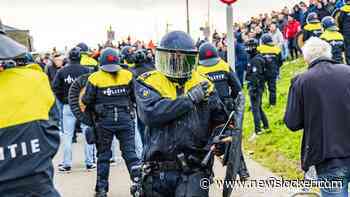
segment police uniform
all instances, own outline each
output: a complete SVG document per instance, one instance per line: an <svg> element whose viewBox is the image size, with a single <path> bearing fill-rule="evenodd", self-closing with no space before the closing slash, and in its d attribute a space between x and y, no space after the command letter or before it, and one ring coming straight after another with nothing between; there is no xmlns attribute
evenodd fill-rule
<svg viewBox="0 0 350 197"><path fill-rule="evenodd" d="M0 93L0 195L4 197L16 197L20 196L27 197L31 196L50 197L58 197L60 196L54 187L53 182L53 170L52 159L55 155L59 147L59 139L58 128L49 121L49 112L55 105L55 99L50 87L49 81L46 75L34 65L30 66L17 66L13 61L18 57L26 53L25 47L6 36L0 21Z"/></svg>
<svg viewBox="0 0 350 197"><path fill-rule="evenodd" d="M199 49L199 65L196 70L202 75L207 76L214 84L220 98L223 103L228 111L238 111L236 106L236 102L239 95L242 90L240 83L236 75L232 70L228 64L218 56L217 49L213 45L209 43L204 43ZM239 174L241 178L249 176L244 159L242 154L241 161L241 166Z"/></svg>
<svg viewBox="0 0 350 197"><path fill-rule="evenodd" d="M350 64L350 2L346 3L341 9L341 10L340 14L338 18L338 22L340 33L344 36L345 44L345 48L346 60L347 64Z"/></svg>
<svg viewBox="0 0 350 197"><path fill-rule="evenodd" d="M54 107L55 99L50 87L49 81L45 73L30 68L22 67L17 67L0 72L0 101L0 168L0 195L6 197L29 196L52 197L56 197L60 196L53 186L53 170L52 159L55 155L59 146L59 139L58 128L49 124L49 111Z"/></svg>
<svg viewBox="0 0 350 197"><path fill-rule="evenodd" d="M340 63L343 63L344 42L344 38L342 34L336 31L333 31L327 30L319 37L329 43L332 47L332 55L334 60Z"/></svg>
<svg viewBox="0 0 350 197"><path fill-rule="evenodd" d="M247 77L249 93L251 102L251 107L253 115L255 128L255 134L259 134L261 131L261 121L263 124L264 129L268 129L269 125L268 120L263 110L262 105L262 98L264 90L264 82L265 78L264 73L264 68L266 63L264 57L260 54L255 54L253 53L250 61L248 65L247 73Z"/></svg>
<svg viewBox="0 0 350 197"><path fill-rule="evenodd" d="M175 31L167 34L162 40L156 52L157 61L156 66L157 70L141 75L135 83L137 107L139 116L146 126L144 153L143 157L145 173L142 183L144 193L146 197L161 197L166 196L173 197L208 196L208 190L200 188L200 180L204 178L209 178L211 173L211 166L202 167L200 164L209 149L207 145L210 138L213 133L213 129L224 123L227 116L224 110L224 107L214 90L214 85L205 77L200 74L196 71L192 71L197 59L197 55L196 48L192 39L185 32ZM202 84L206 84L205 98L203 92L197 95L196 90L202 90Z"/></svg>
<svg viewBox="0 0 350 197"><path fill-rule="evenodd" d="M262 44L258 46L257 50L260 55L264 58L266 65L264 68L265 81L267 83L270 96L269 97L269 101L270 105L275 105L277 100L276 93L277 89L276 85L276 81L279 74L279 70L282 64L281 53L281 49L274 45Z"/></svg>
<svg viewBox="0 0 350 197"><path fill-rule="evenodd" d="M305 25L303 29L303 40L304 42L308 40L309 38L314 37L320 37L320 36L322 33L322 26L320 22L316 22L314 23L310 23Z"/></svg>
<svg viewBox="0 0 350 197"><path fill-rule="evenodd" d="M111 145L115 135L120 142L122 155L127 165L131 178L134 178L133 169L139 165L139 160L135 151L135 136L133 110L133 87L132 82L133 76L130 71L123 69L119 69L114 72L108 72L103 69L92 74L88 79L85 93L82 99L83 103L86 104L88 109L93 111L96 116L95 121L95 126L97 138L97 178L96 188L95 189L97 193L101 192L104 196L108 191L109 187L108 182L110 164L110 160L112 156ZM104 58L106 53L116 53L114 49L108 48L101 52L101 58ZM106 55L108 57L114 57Z"/></svg>
<svg viewBox="0 0 350 197"><path fill-rule="evenodd" d="M143 50L139 50L135 53L136 55L135 60L135 65L131 67L132 66L128 66L129 70L133 73L134 78L136 79L143 74L147 72L155 70L154 64L150 62L148 62L146 55ZM138 116L136 122L137 127L137 131L140 133L141 141L141 145L144 141L144 129L146 128Z"/></svg>

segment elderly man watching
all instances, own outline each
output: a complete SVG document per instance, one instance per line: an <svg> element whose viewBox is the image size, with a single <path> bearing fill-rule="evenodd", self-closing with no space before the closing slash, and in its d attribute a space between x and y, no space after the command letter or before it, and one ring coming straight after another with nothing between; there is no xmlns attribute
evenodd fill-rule
<svg viewBox="0 0 350 197"><path fill-rule="evenodd" d="M305 44L302 50L305 60L309 66L307 71L295 77L292 81L290 89L287 107L284 120L288 128L293 131L304 129L302 144L301 155L301 163L303 171L307 171L311 166L315 166L317 174L320 180L325 180L329 181L338 180L342 180L344 184L340 184L333 188L321 188L322 197L341 197L348 196L348 184L350 181L350 67L346 65L338 64L332 60L331 46L327 42L315 37L311 37Z"/></svg>

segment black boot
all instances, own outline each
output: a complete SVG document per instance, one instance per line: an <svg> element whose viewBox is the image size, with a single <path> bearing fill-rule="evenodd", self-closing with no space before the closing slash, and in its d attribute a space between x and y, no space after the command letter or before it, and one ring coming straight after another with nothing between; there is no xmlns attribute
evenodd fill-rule
<svg viewBox="0 0 350 197"><path fill-rule="evenodd" d="M97 191L95 194L95 197L107 197L107 192L104 190L99 190L101 191Z"/></svg>

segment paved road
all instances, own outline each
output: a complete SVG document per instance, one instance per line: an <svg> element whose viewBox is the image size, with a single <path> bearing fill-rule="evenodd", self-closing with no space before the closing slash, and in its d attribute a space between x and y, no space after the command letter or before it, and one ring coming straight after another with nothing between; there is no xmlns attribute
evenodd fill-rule
<svg viewBox="0 0 350 197"><path fill-rule="evenodd" d="M96 171L88 172L85 170L85 166L83 162L83 149L81 139L81 137L78 138L78 143L73 145L73 172L69 174L61 174L56 171L55 176L55 182L56 186L63 197L92 197L94 193L94 188L96 177ZM112 167L110 179L110 188L109 197L129 197L129 189L130 185L128 172L119 153L118 158L117 165ZM269 177L274 177L276 176L251 159L247 158L248 167L253 179L265 179ZM232 196L247 197L263 197L267 196L272 197L284 197L291 196L281 193L269 193L265 191L256 192L248 191L235 192ZM215 167L215 172L216 178L222 178L224 175L224 169L218 163ZM218 187L211 185L211 197L217 197L221 196L220 190ZM56 167L62 158L62 151L60 150L54 161Z"/></svg>

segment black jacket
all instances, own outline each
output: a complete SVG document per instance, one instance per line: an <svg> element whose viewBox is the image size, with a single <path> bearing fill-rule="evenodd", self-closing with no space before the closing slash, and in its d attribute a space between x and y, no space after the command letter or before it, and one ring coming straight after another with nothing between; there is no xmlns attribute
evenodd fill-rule
<svg viewBox="0 0 350 197"><path fill-rule="evenodd" d="M45 72L48 76L51 86L53 85L53 82L57 73L60 68L55 67L57 66L51 65L47 65L49 66L45 67Z"/></svg>
<svg viewBox="0 0 350 197"><path fill-rule="evenodd" d="M256 54L250 61L248 65L246 78L248 82L248 86L250 90L257 92L258 91L262 92L264 89L264 84L265 80L264 69L266 62L264 58L261 54Z"/></svg>
<svg viewBox="0 0 350 197"><path fill-rule="evenodd" d="M90 73L90 69L77 63L70 63L63 68L58 71L53 82L53 90L56 96L59 100L61 102L64 104L68 104L68 99L69 89L72 83L81 76L85 74Z"/></svg>
<svg viewBox="0 0 350 197"><path fill-rule="evenodd" d="M344 158L350 156L350 103L350 67L345 65L335 64L332 60L322 59L318 59L311 64L308 71L295 77L292 81L290 89L287 107L284 120L288 128L294 131L304 129L301 154L301 162L303 170L307 171L310 166L319 164L327 160L335 158Z"/></svg>
<svg viewBox="0 0 350 197"><path fill-rule="evenodd" d="M349 39L350 37L350 5L344 5L341 9L340 16L339 14L338 21L340 32L341 33L343 34L345 38Z"/></svg>
<svg viewBox="0 0 350 197"><path fill-rule="evenodd" d="M204 75L208 77L214 84L219 96L221 100L225 105L227 110L232 111L234 110L235 100L237 97L240 91L242 90L241 85L236 75L225 61L221 60L216 65L210 66L198 65L197 67L197 71L202 75Z"/></svg>
<svg viewBox="0 0 350 197"><path fill-rule="evenodd" d="M136 97L138 112L139 116L146 126L144 150L144 161L176 161L178 153L192 154L197 157L203 157L207 151L206 146L212 134L214 128L223 124L226 120L227 116L224 110L224 107L214 90L214 85L207 79L198 73L194 71L191 79L186 82L183 88L176 83L172 82L166 77L158 71L153 71L141 75L135 83ZM207 101L196 106L186 95L187 91L204 81L209 82L211 95Z"/></svg>

